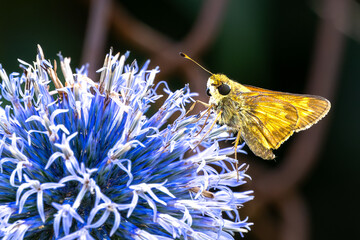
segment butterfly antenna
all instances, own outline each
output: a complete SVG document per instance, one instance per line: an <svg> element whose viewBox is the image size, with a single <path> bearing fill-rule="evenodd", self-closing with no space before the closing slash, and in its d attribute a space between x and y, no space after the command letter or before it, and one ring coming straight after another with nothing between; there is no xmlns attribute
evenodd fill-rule
<svg viewBox="0 0 360 240"><path fill-rule="evenodd" d="M182 52L180 52L179 55L187 59L192 61L193 62L201 68L212 75L214 74L208 70L201 65L197 62L184 53Z"/></svg>

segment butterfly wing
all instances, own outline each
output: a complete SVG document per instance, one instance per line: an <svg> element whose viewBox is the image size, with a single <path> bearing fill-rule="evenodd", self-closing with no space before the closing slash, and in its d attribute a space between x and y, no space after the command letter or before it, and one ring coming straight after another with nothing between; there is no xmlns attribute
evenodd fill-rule
<svg viewBox="0 0 360 240"><path fill-rule="evenodd" d="M263 95L270 96L279 100L287 102L295 107L297 110L299 118L295 130L296 132L307 129L311 126L316 123L326 115L330 109L331 105L329 101L323 97L311 95L307 95L295 94L273 91L256 87L244 85L251 91Z"/></svg>
<svg viewBox="0 0 360 240"><path fill-rule="evenodd" d="M240 128L241 136L242 138L253 152L256 155L265 159L272 159L275 157L271 150L272 149L276 149L293 134L295 128L296 128L299 118L297 109L291 104L275 97L252 92L241 93L241 100L243 103L239 109Z"/></svg>

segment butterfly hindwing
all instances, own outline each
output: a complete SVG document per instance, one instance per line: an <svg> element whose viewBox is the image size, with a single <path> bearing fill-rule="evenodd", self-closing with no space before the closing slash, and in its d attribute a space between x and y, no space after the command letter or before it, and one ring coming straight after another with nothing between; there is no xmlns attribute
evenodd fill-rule
<svg viewBox="0 0 360 240"><path fill-rule="evenodd" d="M239 110L240 119L242 123L240 127L241 135L244 140L253 152L257 155L265 159L270 159L275 158L270 149L276 149L294 133L298 120L298 114L296 108L289 103L275 98L271 96L255 94L251 92L241 94L244 103Z"/></svg>

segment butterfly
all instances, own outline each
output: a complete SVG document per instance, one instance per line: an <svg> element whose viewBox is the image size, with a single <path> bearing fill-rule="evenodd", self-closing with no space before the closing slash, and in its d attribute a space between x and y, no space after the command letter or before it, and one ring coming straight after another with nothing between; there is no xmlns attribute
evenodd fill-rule
<svg viewBox="0 0 360 240"><path fill-rule="evenodd" d="M271 150L278 149L293 133L307 129L315 124L329 112L331 105L329 101L323 97L312 95L295 94L269 90L241 84L232 80L223 74L213 74L185 54L180 52L181 56L192 61L211 74L207 82L207 94L210 98L208 103L197 101L208 107L208 111L213 110L217 116L215 121L221 125L227 125L232 131L238 134L234 143L235 151L235 158L237 158L237 147L240 140L244 141L253 153L257 156L267 160L276 158Z"/></svg>

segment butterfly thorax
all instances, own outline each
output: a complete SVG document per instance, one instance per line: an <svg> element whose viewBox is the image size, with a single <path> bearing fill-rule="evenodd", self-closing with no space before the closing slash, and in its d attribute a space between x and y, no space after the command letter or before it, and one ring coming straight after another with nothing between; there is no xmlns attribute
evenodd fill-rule
<svg viewBox="0 0 360 240"><path fill-rule="evenodd" d="M228 98L223 98L219 101L211 101L215 99L211 98L210 97L210 102L213 102L213 105L212 105L215 112L218 113L221 111L221 114L219 119L218 122L220 125L226 125L236 130L239 128L239 119L240 121L239 113L237 110L241 106L235 102ZM214 103L214 102L216 102L218 103Z"/></svg>

